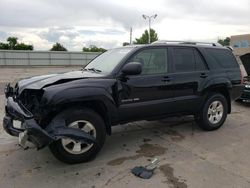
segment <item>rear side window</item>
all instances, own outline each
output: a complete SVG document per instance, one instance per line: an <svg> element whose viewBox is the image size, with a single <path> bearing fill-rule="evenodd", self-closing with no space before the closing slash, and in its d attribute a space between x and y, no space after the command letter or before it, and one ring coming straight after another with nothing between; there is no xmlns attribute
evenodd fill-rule
<svg viewBox="0 0 250 188"><path fill-rule="evenodd" d="M223 67L226 68L234 68L238 67L237 61L236 60L232 53L228 50L220 49L206 49L207 52L211 59L218 64L219 64Z"/></svg>
<svg viewBox="0 0 250 188"><path fill-rule="evenodd" d="M185 48L175 48L174 51L174 59L175 71L178 72L188 72L195 71L195 58L194 54L193 49Z"/></svg>
<svg viewBox="0 0 250 188"><path fill-rule="evenodd" d="M198 71L202 71L207 69L207 67L202 57L198 51L196 49L192 48L175 48L174 51L174 59L175 71L178 72L187 72Z"/></svg>

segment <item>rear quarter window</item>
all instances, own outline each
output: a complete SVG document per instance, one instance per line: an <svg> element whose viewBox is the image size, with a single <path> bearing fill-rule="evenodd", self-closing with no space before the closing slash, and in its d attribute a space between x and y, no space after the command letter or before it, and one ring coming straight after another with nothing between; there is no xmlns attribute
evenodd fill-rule
<svg viewBox="0 0 250 188"><path fill-rule="evenodd" d="M234 56L229 50L223 49L209 49L207 48L206 50L208 54L213 61L221 66L221 67L226 68L237 68L238 66L238 64Z"/></svg>

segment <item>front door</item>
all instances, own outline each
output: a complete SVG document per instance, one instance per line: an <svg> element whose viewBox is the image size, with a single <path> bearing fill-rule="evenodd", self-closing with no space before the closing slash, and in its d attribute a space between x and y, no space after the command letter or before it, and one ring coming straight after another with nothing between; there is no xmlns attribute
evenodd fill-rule
<svg viewBox="0 0 250 188"><path fill-rule="evenodd" d="M168 76L169 68L169 63L168 52L167 48L162 47L160 48L154 47L156 48L145 49L141 50L132 56L127 62L140 62L142 65L142 72L140 75L132 76L128 76L126 80L118 81L119 85L119 111L120 121L124 120L128 120L145 119L154 116L166 114L171 108L170 102L173 95L171 88L171 80Z"/></svg>

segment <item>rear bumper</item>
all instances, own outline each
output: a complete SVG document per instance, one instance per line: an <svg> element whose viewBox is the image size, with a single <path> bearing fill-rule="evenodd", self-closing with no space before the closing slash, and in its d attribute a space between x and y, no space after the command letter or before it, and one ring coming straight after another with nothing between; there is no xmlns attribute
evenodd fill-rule
<svg viewBox="0 0 250 188"><path fill-rule="evenodd" d="M245 101L246 102L250 102L250 90L247 90L245 89L239 99Z"/></svg>
<svg viewBox="0 0 250 188"><path fill-rule="evenodd" d="M234 85L232 90L231 91L230 96L232 101L238 99L242 94L244 90L244 85L242 84L237 84L239 85Z"/></svg>
<svg viewBox="0 0 250 188"><path fill-rule="evenodd" d="M79 129L70 128L66 127L63 117L59 117L53 121L44 129L40 126L34 118L32 113L27 110L22 104L13 97L6 95L7 101L5 108L5 116L3 119L3 127L6 132L10 135L19 137L19 144L23 146L24 140L23 142L23 138L25 133L25 140L32 142L38 149L40 149L59 139L63 138L67 138L72 139L79 142L93 144L91 143L96 143L95 138L83 131ZM13 124L13 120L17 120L21 122L21 128L16 128Z"/></svg>

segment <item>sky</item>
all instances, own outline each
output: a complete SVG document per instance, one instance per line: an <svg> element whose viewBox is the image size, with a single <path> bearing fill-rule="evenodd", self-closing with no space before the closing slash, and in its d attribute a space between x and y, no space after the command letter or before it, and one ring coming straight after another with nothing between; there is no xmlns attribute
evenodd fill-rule
<svg viewBox="0 0 250 188"><path fill-rule="evenodd" d="M159 40L187 40L196 41L215 42L220 38L224 38L228 36L242 34L250 33L250 0L155 0L153 1L139 0L44 0L0 0L0 42L5 42L8 36L13 36L18 37L19 41L34 45L34 50L47 50L51 48L54 43L58 42L62 44L70 51L81 51L83 47L87 47L94 45L108 49L121 46L123 42L129 42L129 34L131 26L133 30L132 39L139 38L148 27L148 20L143 19L142 15L144 14L149 16L157 14L156 18L152 20L151 27L157 32Z"/></svg>

